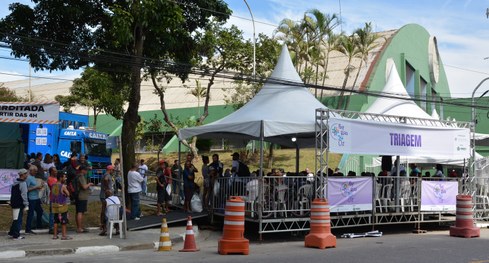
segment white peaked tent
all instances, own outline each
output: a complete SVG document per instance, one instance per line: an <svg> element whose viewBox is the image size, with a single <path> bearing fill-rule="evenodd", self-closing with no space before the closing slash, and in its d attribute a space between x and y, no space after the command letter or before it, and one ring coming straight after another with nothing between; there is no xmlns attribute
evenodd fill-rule
<svg viewBox="0 0 489 263"><path fill-rule="evenodd" d="M370 113L417 118L439 120L439 116L435 109L431 115L428 114L413 101L407 92L399 76L396 66L392 59L388 59L386 64L387 72L387 81L381 94L387 94L391 97L378 97L375 101L366 111L366 113ZM438 158L427 156L409 157L401 157L401 162L408 163L438 163L464 166L469 160L460 159ZM378 158L373 160L373 166L380 165L380 158ZM477 153L476 153L476 159L483 157Z"/></svg>
<svg viewBox="0 0 489 263"><path fill-rule="evenodd" d="M433 109L432 115L431 115L433 119L440 119L440 117L436 110L437 109Z"/></svg>
<svg viewBox="0 0 489 263"><path fill-rule="evenodd" d="M390 97L379 97L374 102L365 112L370 113L417 118L428 119L436 119L428 114L413 101L407 92L399 76L396 66L392 59L388 59L386 63L387 73L387 80L382 93Z"/></svg>
<svg viewBox="0 0 489 263"><path fill-rule="evenodd" d="M294 147L299 146L314 146L315 130L315 109L320 108L326 108L306 88L293 65L287 48L284 44L276 66L271 76L254 98L237 111L217 121L201 126L182 129L179 132L179 139L185 139L194 136L206 138L215 138L260 139L282 145ZM296 142L292 142L292 137L298 138Z"/></svg>

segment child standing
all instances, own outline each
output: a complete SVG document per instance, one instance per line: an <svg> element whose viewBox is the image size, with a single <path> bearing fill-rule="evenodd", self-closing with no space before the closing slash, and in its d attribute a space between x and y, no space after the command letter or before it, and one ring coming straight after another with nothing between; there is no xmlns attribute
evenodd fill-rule
<svg viewBox="0 0 489 263"><path fill-rule="evenodd" d="M50 200L52 204L52 211L54 215L53 239L58 239L58 224L61 224L62 230L62 235L61 240L71 240L72 238L66 235L66 224L68 223L68 219L67 215L68 209L67 201L69 197L69 192L65 184L66 178L66 173L57 173L57 181L54 185L53 183L50 196Z"/></svg>

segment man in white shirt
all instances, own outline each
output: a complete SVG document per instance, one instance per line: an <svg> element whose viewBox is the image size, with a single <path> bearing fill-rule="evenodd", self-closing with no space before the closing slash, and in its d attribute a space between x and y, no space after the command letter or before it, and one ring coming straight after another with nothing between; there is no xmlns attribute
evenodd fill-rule
<svg viewBox="0 0 489 263"><path fill-rule="evenodd" d="M107 220L106 225L110 225L108 224L108 220L112 219L116 219L117 220L121 218L122 214L121 208L118 212L117 210L117 206L111 206L109 205L117 204L121 205L120 199L116 196L113 195L111 190L106 190L104 195L108 198L105 199L106 203L105 215L106 219ZM119 233L119 226L118 224L114 224L114 225L116 229L116 235L120 234ZM106 235L106 231L102 231L104 232L98 234L103 236ZM117 215L119 215L119 218L117 218Z"/></svg>
<svg viewBox="0 0 489 263"><path fill-rule="evenodd" d="M128 192L131 202L131 212L130 219L132 219L139 220L141 215L140 206L140 196L139 196L142 190L141 185L144 179L138 171L137 173L138 165L134 164L128 173Z"/></svg>
<svg viewBox="0 0 489 263"><path fill-rule="evenodd" d="M144 180L141 182L142 192L143 195L147 195L147 178L146 174L148 170L148 168L146 164L145 163L144 159L141 159L140 162L140 166L139 164L138 170L139 174L143 177Z"/></svg>

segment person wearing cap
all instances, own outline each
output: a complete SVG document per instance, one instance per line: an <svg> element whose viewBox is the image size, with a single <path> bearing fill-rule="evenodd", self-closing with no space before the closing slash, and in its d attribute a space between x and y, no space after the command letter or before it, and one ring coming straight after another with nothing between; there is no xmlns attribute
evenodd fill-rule
<svg viewBox="0 0 489 263"><path fill-rule="evenodd" d="M101 188L99 197L101 202L100 223L100 227L101 231L99 235L104 236L106 235L106 204L107 206L106 200L107 196L106 195L108 189L111 192L113 192L113 182L114 166L109 164L106 168L106 172L102 179L101 180Z"/></svg>
<svg viewBox="0 0 489 263"><path fill-rule="evenodd" d="M25 169L20 169L18 173L19 176L12 186L11 190L10 205L12 208L12 214L13 218L11 226L8 235L13 239L24 239L24 237L20 236L20 231L22 227L22 220L24 211L27 210L29 205L27 196L28 194L27 185L25 181L29 172Z"/></svg>

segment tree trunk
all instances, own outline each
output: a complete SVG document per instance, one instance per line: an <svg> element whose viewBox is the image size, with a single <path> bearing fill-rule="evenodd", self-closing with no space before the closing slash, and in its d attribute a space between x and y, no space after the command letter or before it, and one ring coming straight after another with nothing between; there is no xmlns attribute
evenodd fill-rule
<svg viewBox="0 0 489 263"><path fill-rule="evenodd" d="M350 101L350 97L352 96L352 91L354 90L357 80L358 79L361 68L363 65L363 60L361 60L360 63L358 70L353 83L350 94L347 98L346 101L345 105L345 109L347 109L349 105Z"/></svg>
<svg viewBox="0 0 489 263"><path fill-rule="evenodd" d="M323 89L321 89L321 93L320 98L323 98L323 94L325 83L325 81L327 77L327 72L329 60L329 50L326 54L324 70L324 74L322 82Z"/></svg>
<svg viewBox="0 0 489 263"><path fill-rule="evenodd" d="M96 131L97 118L98 114L95 106L93 109L94 116L93 129L94 130Z"/></svg>
<svg viewBox="0 0 489 263"><path fill-rule="evenodd" d="M136 26L135 30L134 49L134 55L131 60L131 80L129 97L128 102L128 107L123 117L123 122L121 140L121 149L123 158L122 169L121 173L123 174L125 182L124 186L126 195L126 200L130 200L127 191L127 173L136 160L135 159L135 143L134 139L136 136L136 129L137 125L140 121L140 118L138 114L139 105L141 97L140 91L141 87L141 74L144 38L141 26ZM129 207L129 202L125 205Z"/></svg>
<svg viewBox="0 0 489 263"><path fill-rule="evenodd" d="M165 93L163 89L159 87L154 74L151 74L151 79L154 87L159 97L160 101L160 111L161 109L163 115L163 119L167 125L169 125L176 135L178 135L179 128L173 123L169 117L168 113L166 109L165 98ZM187 143L189 142L185 139L181 141L183 145L184 145L191 149L192 153L193 153L195 158L198 158L196 146L192 148L191 144Z"/></svg>

